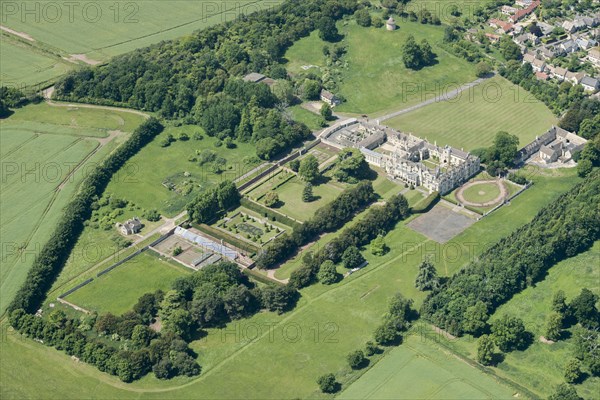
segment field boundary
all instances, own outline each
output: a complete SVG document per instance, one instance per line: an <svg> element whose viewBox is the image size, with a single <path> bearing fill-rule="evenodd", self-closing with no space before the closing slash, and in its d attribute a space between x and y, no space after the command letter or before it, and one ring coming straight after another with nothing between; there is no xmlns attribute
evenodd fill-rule
<svg viewBox="0 0 600 400"><path fill-rule="evenodd" d="M423 340L428 340L428 342L437 345L447 351L455 357L463 362L485 374L489 375L501 383L511 388L520 392L527 397L531 399L536 399L540 397L523 386L507 378L497 375L493 369L487 368L467 357L459 353L446 343L441 338L447 339L443 333L438 333L432 330L432 339L423 338L423 331L417 332L416 328L423 328L423 323L414 326L409 330L408 335L414 335L416 336L420 334ZM406 346L417 353L421 353L409 345ZM427 322L424 323L430 328L435 326Z"/></svg>
<svg viewBox="0 0 600 400"><path fill-rule="evenodd" d="M58 296L57 300L65 304L69 305L77 310L76 306L71 303L64 301L64 298L70 295L80 289L84 287L94 281L94 279L100 277L108 273L117 267L130 260L136 256L144 252L153 246L158 244L173 234L175 228L172 228L171 230L149 244L120 260L96 274L96 276L88 279L63 293Z"/></svg>

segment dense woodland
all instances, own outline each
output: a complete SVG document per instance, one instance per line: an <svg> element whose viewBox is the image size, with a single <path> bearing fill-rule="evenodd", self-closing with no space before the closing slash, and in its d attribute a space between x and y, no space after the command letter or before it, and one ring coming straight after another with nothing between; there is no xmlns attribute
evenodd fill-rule
<svg viewBox="0 0 600 400"><path fill-rule="evenodd" d="M500 241L452 277L438 290L430 294L424 303L421 314L440 327L456 335L471 333L468 327L473 325L472 317L485 322L491 313L515 294L542 279L549 268L558 262L588 249L600 236L600 171L595 170L585 180L541 210L532 221ZM482 314L474 309L478 302L485 306Z"/></svg>
<svg viewBox="0 0 600 400"><path fill-rule="evenodd" d="M335 21L354 12L357 6L356 0L327 1L323 0L292 0L275 9L260 12L202 30L178 40L164 42L114 58L109 65L100 67L88 68L70 73L56 84L56 96L60 99L125 106L156 112L164 118L176 118L202 126L208 135L254 142L258 157L268 159L311 136L310 130L304 125L290 120L275 108L278 103L288 101L290 96L284 93L279 100L266 85L241 81L241 77L250 72L260 72L282 81L288 79L287 73L279 62L288 47L317 28L323 31L328 27L335 27ZM324 36L334 36L328 40L337 40L337 30ZM279 87L287 86L278 82Z"/></svg>

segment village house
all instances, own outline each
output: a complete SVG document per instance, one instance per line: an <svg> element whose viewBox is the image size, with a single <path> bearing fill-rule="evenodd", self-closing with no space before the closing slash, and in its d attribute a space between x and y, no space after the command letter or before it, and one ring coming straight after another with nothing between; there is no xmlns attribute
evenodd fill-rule
<svg viewBox="0 0 600 400"><path fill-rule="evenodd" d="M515 3L516 6L523 8L525 8L531 5L533 0L516 0Z"/></svg>
<svg viewBox="0 0 600 400"><path fill-rule="evenodd" d="M513 42L520 46L522 50L526 48L528 43L534 46L538 44L539 44L540 40L539 39L536 35L529 33L524 33L513 38Z"/></svg>
<svg viewBox="0 0 600 400"><path fill-rule="evenodd" d="M320 93L320 100L328 104L332 107L334 107L340 104L341 104L341 100L336 96L332 93L324 89L322 89Z"/></svg>
<svg viewBox="0 0 600 400"><path fill-rule="evenodd" d="M556 79L560 81L564 81L566 78L567 74L569 71L567 69L560 67L549 66L548 68L551 77Z"/></svg>
<svg viewBox="0 0 600 400"><path fill-rule="evenodd" d="M514 14L517 12L517 8L506 5L503 5L501 9L502 14L509 16Z"/></svg>
<svg viewBox="0 0 600 400"><path fill-rule="evenodd" d="M558 56L563 53L561 52L563 51L556 51L556 49L552 46L549 46L545 47L541 47L536 49L537 54L546 60L546 61Z"/></svg>
<svg viewBox="0 0 600 400"><path fill-rule="evenodd" d="M565 80L570 82L571 84L575 85L580 84L582 80L586 75L584 72L574 72L568 71L565 76Z"/></svg>
<svg viewBox="0 0 600 400"><path fill-rule="evenodd" d="M543 35L546 36L550 35L553 31L554 30L554 26L551 25L544 22L537 22L537 25L540 29Z"/></svg>
<svg viewBox="0 0 600 400"><path fill-rule="evenodd" d="M533 54L528 53L523 56L522 64L528 63L531 64L532 68L534 72L544 72L546 68L546 64L545 61L537 59Z"/></svg>
<svg viewBox="0 0 600 400"><path fill-rule="evenodd" d="M543 72L535 72L536 79L543 81L545 81L549 79L549 75Z"/></svg>
<svg viewBox="0 0 600 400"><path fill-rule="evenodd" d="M588 76L584 76L579 83L583 86L584 90L584 91L593 93L600 89L600 82L596 78Z"/></svg>
<svg viewBox="0 0 600 400"><path fill-rule="evenodd" d="M581 20L575 20L571 21L564 21L562 25L563 28L566 32L573 33L585 28L586 27L585 23Z"/></svg>
<svg viewBox="0 0 600 400"><path fill-rule="evenodd" d="M117 223L116 226L123 235L129 235L138 233L141 229L142 228L142 224L138 217L134 217L134 218L128 220L124 223L123 224Z"/></svg>
<svg viewBox="0 0 600 400"><path fill-rule="evenodd" d="M506 22L498 19L490 19L488 23L491 27L496 28L497 28L496 32L502 34L506 34L514 30L514 25L511 23Z"/></svg>
<svg viewBox="0 0 600 400"><path fill-rule="evenodd" d="M579 47L575 41L570 39L561 43L559 46L564 52L566 54L570 54L575 52L579 50Z"/></svg>
<svg viewBox="0 0 600 400"><path fill-rule="evenodd" d="M486 37L488 38L491 43L496 43L500 40L500 36L495 34L487 33L486 32Z"/></svg>
<svg viewBox="0 0 600 400"><path fill-rule="evenodd" d="M587 50L597 45L597 43L594 39L586 38L582 38L577 38L575 41L581 50Z"/></svg>
<svg viewBox="0 0 600 400"><path fill-rule="evenodd" d="M598 67L600 67L600 47L596 47L589 50L587 55L587 59L593 64Z"/></svg>
<svg viewBox="0 0 600 400"><path fill-rule="evenodd" d="M540 0L535 0L533 1L532 1L530 5L529 5L523 9L518 10L512 15L508 18L509 22L514 23L515 23L523 19L535 11L540 4Z"/></svg>

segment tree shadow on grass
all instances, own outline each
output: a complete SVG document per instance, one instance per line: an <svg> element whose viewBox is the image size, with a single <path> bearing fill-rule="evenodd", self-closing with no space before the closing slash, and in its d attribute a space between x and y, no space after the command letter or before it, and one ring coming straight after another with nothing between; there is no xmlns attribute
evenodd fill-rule
<svg viewBox="0 0 600 400"><path fill-rule="evenodd" d="M494 353L491 360L490 365L496 367L496 366L504 361L505 357L504 353Z"/></svg>
<svg viewBox="0 0 600 400"><path fill-rule="evenodd" d="M369 366L370 365L370 361L369 359L365 357L362 362L355 367L354 370L358 370L363 369Z"/></svg>
<svg viewBox="0 0 600 400"><path fill-rule="evenodd" d="M331 177L325 176L321 174L319 177L312 182L313 186L317 186L322 185L329 183L332 179Z"/></svg>
<svg viewBox="0 0 600 400"><path fill-rule="evenodd" d="M520 351L524 351L525 350L534 343L535 340L534 335L530 332L525 332L523 335L523 339L519 346L518 345L516 349Z"/></svg>

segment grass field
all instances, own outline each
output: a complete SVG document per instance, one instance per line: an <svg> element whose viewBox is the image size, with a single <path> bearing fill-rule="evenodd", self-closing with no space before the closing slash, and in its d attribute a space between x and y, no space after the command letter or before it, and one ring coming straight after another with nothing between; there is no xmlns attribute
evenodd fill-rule
<svg viewBox="0 0 600 400"><path fill-rule="evenodd" d="M337 398L346 400L351 399L464 399L512 399L515 391L511 388L500 383L491 376L483 374L477 369L466 363L452 354L436 346L434 342L429 342L417 335L412 335L398 348L394 349L385 357L359 379L353 383Z"/></svg>
<svg viewBox="0 0 600 400"><path fill-rule="evenodd" d="M3 169L0 190L1 215L0 222L0 234L3 239L0 281L0 314L4 312L8 302L21 285L35 257L49 237L65 206L76 191L79 183L83 179L86 170L102 160L125 136L118 136L102 147L96 137L107 136L107 129L123 129L132 130L136 123L141 123L142 117L112 111L108 112L93 109L71 110L65 107L53 107L43 104L28 106L18 110L8 118L0 121L0 144Z"/></svg>
<svg viewBox="0 0 600 400"><path fill-rule="evenodd" d="M287 110L295 121L301 122L305 124L313 131L318 131L322 129L321 122L324 120L321 116L307 110L299 105L291 106Z"/></svg>
<svg viewBox="0 0 600 400"><path fill-rule="evenodd" d="M313 186L313 201L307 203L302 200L302 192L306 184L296 176L275 190L282 204L277 210L293 218L301 221L305 221L311 218L314 214L316 210L332 201L341 193L340 189L332 185L325 183Z"/></svg>
<svg viewBox="0 0 600 400"><path fill-rule="evenodd" d="M563 381L563 373L566 362L572 357L572 339L561 341L551 345L543 344L537 339L545 333L546 318L550 311L552 296L557 290L563 290L569 302L579 294L582 288L587 288L600 296L600 242L596 242L593 248L587 252L562 262L553 267L545 279L534 287L528 288L503 306L492 316L491 321L505 314L516 315L523 319L527 330L533 333L535 341L525 352L515 352L508 354L504 362L499 365L497 374L513 379L545 396L550 394L552 389ZM600 378L588 378L581 384L576 386L578 393L585 398L595 398L600 391Z"/></svg>
<svg viewBox="0 0 600 400"><path fill-rule="evenodd" d="M497 131L505 131L519 137L521 147L528 143L557 123L557 119L548 108L523 89L498 76L462 93L459 97L450 101L436 103L386 121L387 125L405 132L411 132L432 142L470 150L491 145Z"/></svg>
<svg viewBox="0 0 600 400"><path fill-rule="evenodd" d="M177 278L189 272L184 267L162 259L147 251L135 257L102 276L94 279L94 281L66 297L66 300L91 311L102 313L110 312L118 316L126 311L130 310L140 297L146 293L153 292L158 289L169 290L172 282Z"/></svg>
<svg viewBox="0 0 600 400"><path fill-rule="evenodd" d="M200 29L226 21L231 21L241 14L247 14L278 5L282 0L227 0L215 2L175 0L167 2L155 0L147 0L135 2L120 0L112 2L102 2L70 5L48 1L32 3L14 3L4 8L2 25L30 36L34 40L18 39L24 43L7 45L8 40L3 40L0 49L3 54L2 81L31 85L45 82L62 74L69 68L74 68L80 62L71 55L84 55L88 60L104 62L115 56L165 40L179 38ZM17 41L16 36L2 32L3 36L10 35L12 42ZM65 62L61 57L70 58L73 62ZM21 15L26 6L30 13ZM41 56L44 52L53 56Z"/></svg>
<svg viewBox="0 0 600 400"><path fill-rule="evenodd" d="M168 127L150 143L137 154L129 159L119 174L115 175L107 187L107 191L119 197L130 200L146 209L157 208L161 213L171 217L184 210L188 202L195 197L198 192L226 179L233 180L258 165L253 145L246 143L238 143L236 148L228 149L224 146L215 147L216 138L204 135L203 140L192 140L193 132L203 132L198 126L183 126L181 127ZM196 151L201 151L206 149L214 151L216 156L225 158L227 162L225 170L220 174L213 173L209 164L201 165L197 162L189 161L190 157L196 157ZM193 182L190 193L178 192L167 188L163 184L167 178L171 178L178 183L183 180ZM176 140L167 147L161 147L160 142L170 134L177 138L182 133L187 133L191 139L187 141ZM190 177L184 177L185 172L189 173ZM252 161L244 162L245 158Z"/></svg>
<svg viewBox="0 0 600 400"><path fill-rule="evenodd" d="M299 221L305 221L311 218L316 210L334 200L348 185L342 184L337 184L332 181L313 185L313 201L305 203L302 199L302 192L306 183L296 176L285 170L280 170L251 189L247 194L253 199L262 204L262 198L268 191L275 191L279 197L279 202L277 206L274 210Z"/></svg>
<svg viewBox="0 0 600 400"><path fill-rule="evenodd" d="M1 39L0 44L0 49L3 55L0 59L0 81L3 86L20 87L26 86L32 84L42 84L51 80L65 73L73 67L71 63L38 50L34 47L18 41L14 41L8 38L4 35L0 34Z"/></svg>
<svg viewBox="0 0 600 400"><path fill-rule="evenodd" d="M485 203L493 200L497 198L500 194L500 189L496 183L479 183L464 190L463 195L465 198L465 200L476 203Z"/></svg>
<svg viewBox="0 0 600 400"><path fill-rule="evenodd" d="M30 362L31 373L19 376L20 367L10 368L9 361L4 361L0 374L3 382L11 382L1 390L16 397L34 397L43 389L37 384L24 384L24 375L30 383L34 377L45 377L39 382L45 382L51 377L53 384L43 388L46 397L61 397L61 387L72 388L74 379L86 386L94 386L94 397L128 398L134 396L138 398L212 398L216 397L245 398L250 391L253 397L260 398L320 397L315 381L321 374L331 372L347 376L349 381L361 374L349 372L345 358L346 354L363 346L366 341L371 339L373 330L380 322L390 296L397 291L415 300L417 310L426 295L413 287L418 265L425 255L433 253L435 265L443 276L452 274L470 258L466 251L452 258L448 246L437 245L409 229L403 222L385 238L391 252L381 257L375 257L364 251L370 265L333 286L317 284L302 290L302 297L294 311L279 316L273 313L259 313L248 319L232 323L222 330L210 330L207 337L192 343L203 369L202 375L196 379L180 378L165 382L150 376L132 384L122 384L116 379L87 366L75 367L68 356L52 351L53 368L44 376L48 363ZM478 222L454 240L453 248L462 246L479 254L485 247L483 241L489 243L497 240L532 218L536 211L578 182L573 171L552 171L532 177L536 183L508 206ZM35 356L30 350L42 347L32 341L21 341L9 335L8 340L0 344L7 354L17 354L21 349L24 361ZM261 365L261 378L257 380L256 365ZM83 396L88 389L84 387L77 397ZM234 372L236 377L234 385L230 377ZM486 379L482 372L479 379ZM431 369L433 375L438 366Z"/></svg>
<svg viewBox="0 0 600 400"><path fill-rule="evenodd" d="M353 21L339 25L340 32L345 36L340 44L346 46L348 51L345 57L349 67L341 70L342 76L339 92L347 101L336 108L336 112L382 114L386 111L402 109L421 102L433 97L433 93L441 94L441 90L475 80L473 65L446 52L436 45L442 40L444 28L440 26L425 25L407 21L402 22L399 29L393 32L386 31L385 28L363 28ZM288 60L287 67L293 72L301 72L302 65L315 65L323 67L325 62L321 51L325 43L314 34L299 41L290 48L284 57ZM409 33L419 42L425 38L429 41L438 57L438 64L415 71L407 69L403 64L401 48Z"/></svg>
<svg viewBox="0 0 600 400"><path fill-rule="evenodd" d="M43 103L38 103L17 110L9 118L0 121L0 128L7 129L29 130L39 133L82 136L105 137L109 135L109 131L115 131L132 132L143 120L142 116L131 113L100 109L80 107L76 105L56 107Z"/></svg>
<svg viewBox="0 0 600 400"><path fill-rule="evenodd" d="M585 287L593 291L596 295L600 294L600 278L598 268L600 261L600 242L596 242L592 249L575 257L563 261L552 267L544 280L516 295L508 302L499 308L490 320L496 319L506 314L512 315L523 319L527 331L533 333L534 341L526 350L508 353L503 362L490 370L501 377L512 380L526 387L542 399L552 393L554 387L564 381L563 373L565 364L572 357L573 339L569 338L550 344L541 343L538 338L544 334L547 316L550 312L552 296L557 290L563 290L570 302ZM446 344L452 349L467 357L474 358L476 353L476 342L471 336L467 336ZM587 399L597 398L597 394L600 390L600 378L588 378L581 384L575 386L580 396ZM570 334L573 328L566 330Z"/></svg>

